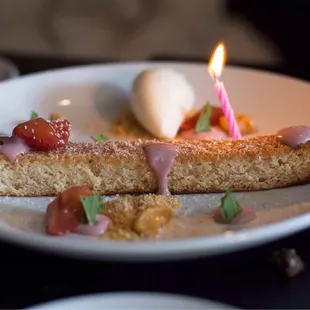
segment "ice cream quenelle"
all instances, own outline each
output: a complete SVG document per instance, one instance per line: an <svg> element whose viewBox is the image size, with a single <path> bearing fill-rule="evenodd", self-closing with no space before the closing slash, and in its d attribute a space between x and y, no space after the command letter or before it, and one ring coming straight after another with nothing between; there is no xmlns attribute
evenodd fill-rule
<svg viewBox="0 0 310 310"><path fill-rule="evenodd" d="M195 95L191 85L182 74L174 70L170 69L155 68L146 70L139 74L133 84L130 103L133 112L136 118L144 128L157 138L166 138L171 139L176 136L181 124L187 115L193 108L195 101Z"/></svg>

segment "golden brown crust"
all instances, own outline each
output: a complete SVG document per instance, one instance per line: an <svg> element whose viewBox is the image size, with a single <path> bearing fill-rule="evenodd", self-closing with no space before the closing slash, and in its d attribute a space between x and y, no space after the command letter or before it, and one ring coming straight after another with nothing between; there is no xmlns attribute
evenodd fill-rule
<svg viewBox="0 0 310 310"><path fill-rule="evenodd" d="M55 195L72 185L87 185L96 193L104 194L127 193L148 193L157 191L156 176L147 163L143 147L155 141L138 141L109 141L102 143L70 143L66 146L50 152L37 152L33 151L26 154L19 155L13 163L8 161L0 154L0 195L33 196L46 196ZM229 188L235 191L244 191L277 188L308 182L310 178L310 143L294 149L280 143L275 136L260 136L238 141L228 140L186 141L166 142L175 144L178 150L178 155L169 177L169 187L172 193L222 192Z"/></svg>

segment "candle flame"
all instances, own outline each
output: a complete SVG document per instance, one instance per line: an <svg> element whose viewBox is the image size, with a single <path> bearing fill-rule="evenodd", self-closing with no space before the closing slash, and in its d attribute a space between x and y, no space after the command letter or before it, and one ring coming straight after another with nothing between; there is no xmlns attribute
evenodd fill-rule
<svg viewBox="0 0 310 310"><path fill-rule="evenodd" d="M209 72L212 77L220 77L225 62L225 58L226 54L225 51L225 47L223 43L219 43L216 48L211 57L209 64Z"/></svg>

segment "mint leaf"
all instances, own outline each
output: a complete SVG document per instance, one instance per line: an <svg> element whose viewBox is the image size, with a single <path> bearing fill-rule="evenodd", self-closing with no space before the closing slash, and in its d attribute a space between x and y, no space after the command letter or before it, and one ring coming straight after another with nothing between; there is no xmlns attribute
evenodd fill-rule
<svg viewBox="0 0 310 310"><path fill-rule="evenodd" d="M33 111L31 113L30 120L36 119L39 118L39 114L37 112Z"/></svg>
<svg viewBox="0 0 310 310"><path fill-rule="evenodd" d="M83 207L84 213L83 219L84 218L86 223L89 224L95 224L96 222L96 216L98 213L103 211L103 203L102 199L100 195L94 195L90 196L81 196L80 199Z"/></svg>
<svg viewBox="0 0 310 310"><path fill-rule="evenodd" d="M221 200L221 204L220 208L222 217L223 219L229 221L231 220L242 210L239 204L236 199L234 194L229 191L231 190L226 190L226 192L224 196L223 196Z"/></svg>
<svg viewBox="0 0 310 310"><path fill-rule="evenodd" d="M92 137L92 139L96 142L100 143L108 140L108 137L104 136L106 135L100 134L95 137Z"/></svg>
<svg viewBox="0 0 310 310"><path fill-rule="evenodd" d="M211 127L211 118L212 110L211 106L209 102L208 101L202 110L202 111L196 124L195 131L195 133L206 132L210 131Z"/></svg>

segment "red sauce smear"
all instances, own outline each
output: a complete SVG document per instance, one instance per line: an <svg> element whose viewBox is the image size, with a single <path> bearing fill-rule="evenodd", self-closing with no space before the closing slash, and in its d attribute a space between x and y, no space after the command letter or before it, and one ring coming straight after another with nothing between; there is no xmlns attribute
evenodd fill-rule
<svg viewBox="0 0 310 310"><path fill-rule="evenodd" d="M222 224L229 224L240 225L248 223L256 219L256 213L253 208L247 205L241 205L242 210L231 220L229 221L223 219L220 208L217 208L214 213L213 217L216 222Z"/></svg>
<svg viewBox="0 0 310 310"><path fill-rule="evenodd" d="M171 195L168 184L168 176L171 169L173 165L178 152L175 146L171 144L159 143L153 143L145 146L145 151L148 163L156 174L157 178L158 186L158 195Z"/></svg>
<svg viewBox="0 0 310 310"><path fill-rule="evenodd" d="M183 139L188 140L201 140L220 139L226 139L227 137L227 135L221 130L215 127L211 127L210 131L206 132L195 133L195 130L193 129L183 131L182 130L180 135Z"/></svg>

